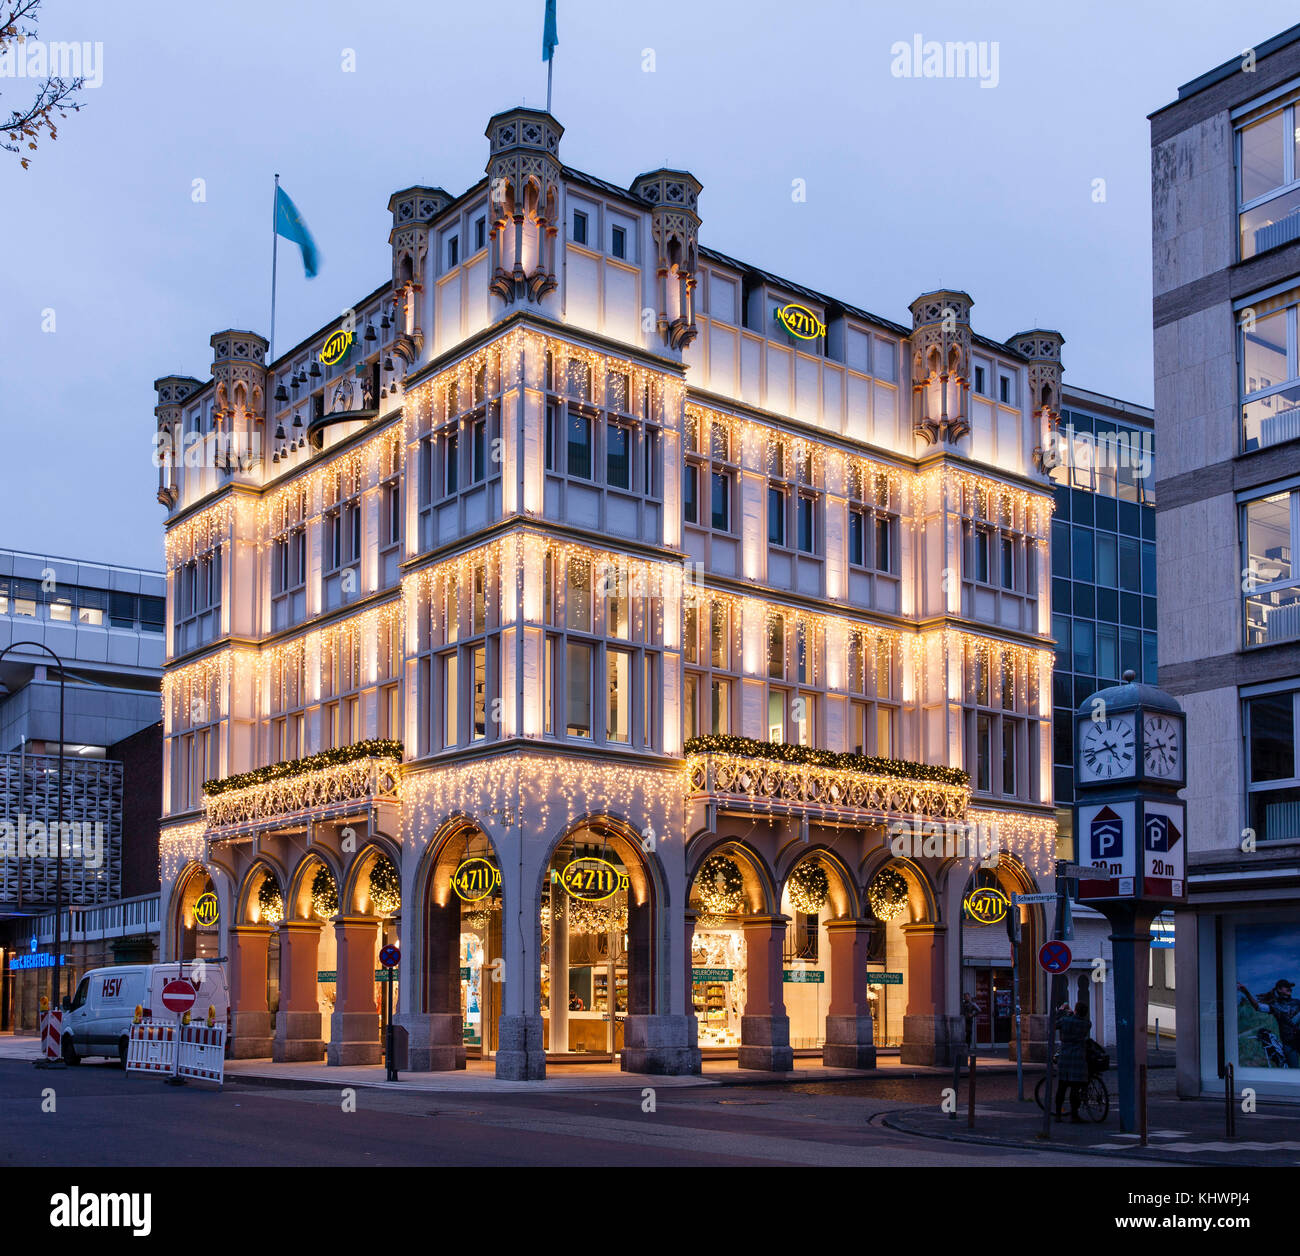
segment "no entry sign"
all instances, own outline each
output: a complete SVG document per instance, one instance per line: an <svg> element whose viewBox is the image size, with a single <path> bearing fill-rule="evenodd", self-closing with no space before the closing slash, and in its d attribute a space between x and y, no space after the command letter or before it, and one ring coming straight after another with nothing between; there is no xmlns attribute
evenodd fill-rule
<svg viewBox="0 0 1300 1256"><path fill-rule="evenodd" d="M169 981L163 988L162 995L162 1001L165 1008L173 1013L180 1014L190 1010L194 1005L197 993L193 985L186 979L180 978Z"/></svg>
<svg viewBox="0 0 1300 1256"><path fill-rule="evenodd" d="M1048 973L1055 975L1067 971L1072 961L1072 954L1070 948L1063 940L1050 940L1042 945L1038 952L1038 961L1041 968Z"/></svg>

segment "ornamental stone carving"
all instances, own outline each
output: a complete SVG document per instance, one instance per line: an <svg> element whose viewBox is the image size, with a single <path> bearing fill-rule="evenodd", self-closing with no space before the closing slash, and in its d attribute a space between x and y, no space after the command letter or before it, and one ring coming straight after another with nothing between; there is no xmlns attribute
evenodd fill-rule
<svg viewBox="0 0 1300 1256"><path fill-rule="evenodd" d="M420 320L420 295L424 289L431 223L451 201L450 195L440 188L416 186L394 193L387 205L394 221L390 234L393 280L392 299L398 332L391 349L409 365L418 359L422 351L424 338Z"/></svg>
<svg viewBox="0 0 1300 1256"><path fill-rule="evenodd" d="M631 185L631 192L651 204L651 227L657 253L657 299L656 326L665 344L672 349L682 349L691 343L698 333L695 317L694 292L697 284L698 234L700 223L697 207L702 186L689 172L660 169L639 176Z"/></svg>
<svg viewBox="0 0 1300 1256"><path fill-rule="evenodd" d="M158 404L154 408L157 433L156 445L159 474L158 501L170 510L174 508L178 499L179 491L175 469L178 464L183 430L183 403L201 387L200 381L191 377L169 376L153 381Z"/></svg>
<svg viewBox="0 0 1300 1256"><path fill-rule="evenodd" d="M1061 352L1064 340L1060 333L1051 330L1035 329L1008 338L1007 345L1028 360L1028 387L1030 411L1039 421L1040 444L1034 450L1035 461L1040 470L1047 471L1055 464L1054 438L1060 422L1062 377Z"/></svg>
<svg viewBox="0 0 1300 1256"><path fill-rule="evenodd" d="M562 168L557 151L564 129L549 113L521 107L491 117L486 132L491 147L486 168L489 182L489 207L490 291L509 305L518 302L539 303L558 286L555 272Z"/></svg>
<svg viewBox="0 0 1300 1256"><path fill-rule="evenodd" d="M922 296L911 304L914 328L910 341L912 356L913 433L931 445L943 440L954 444L970 432L969 391L971 339L970 312L973 302L968 294L954 290L940 290Z"/></svg>

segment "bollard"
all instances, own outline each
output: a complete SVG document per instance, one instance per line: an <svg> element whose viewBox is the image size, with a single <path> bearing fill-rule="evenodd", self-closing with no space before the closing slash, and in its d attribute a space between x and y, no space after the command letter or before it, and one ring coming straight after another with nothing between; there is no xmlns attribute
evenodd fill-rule
<svg viewBox="0 0 1300 1256"><path fill-rule="evenodd" d="M975 1053L972 1051L969 1058L968 1097L968 1128L974 1129L975 1125L976 1081L976 1065L977 1061Z"/></svg>
<svg viewBox="0 0 1300 1256"><path fill-rule="evenodd" d="M949 1114L950 1119L956 1120L956 1101L960 1092L961 1068L961 1053L959 1051L955 1053L954 1062L953 1080L954 1104L953 1109Z"/></svg>
<svg viewBox="0 0 1300 1256"><path fill-rule="evenodd" d="M1227 1063L1225 1070L1225 1116L1226 1138L1233 1141L1236 1137L1235 1128L1235 1069L1233 1063Z"/></svg>
<svg viewBox="0 0 1300 1256"><path fill-rule="evenodd" d="M1142 1063L1139 1067L1139 1117L1140 1145L1148 1146L1147 1080L1147 1063Z"/></svg>
<svg viewBox="0 0 1300 1256"><path fill-rule="evenodd" d="M1155 1042L1155 1049L1158 1051L1160 1047L1160 1023L1157 1017L1154 1024Z"/></svg>

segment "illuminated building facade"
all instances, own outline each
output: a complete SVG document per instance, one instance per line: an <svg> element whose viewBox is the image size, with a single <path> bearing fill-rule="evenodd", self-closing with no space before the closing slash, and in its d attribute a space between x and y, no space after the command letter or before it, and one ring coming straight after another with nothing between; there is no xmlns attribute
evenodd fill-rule
<svg viewBox="0 0 1300 1256"><path fill-rule="evenodd" d="M916 1062L946 1062L958 1038L962 952L1007 945L1005 929L962 916L970 890L1036 891L1053 858L1049 540L1053 498L1041 452L1060 411L1060 335L1037 329L998 343L971 329L969 295L947 290L919 297L905 326L843 304L701 246L697 180L684 171L653 170L622 189L560 163L561 126L548 114L517 107L490 120L487 176L460 196L422 186L392 196L392 279L273 363L255 332L215 334L211 379L160 378L156 414L162 446L184 452L161 467L169 586L163 891L168 955L229 956L236 1055L358 1063L379 1060L376 954L386 940L402 947L396 1003L409 1068L450 1069L483 1055L503 1078L541 1078L548 1060L605 1057L634 1072L696 1072L709 1051L734 1053L744 1067L787 1070L798 1050L850 1068L870 1065L881 1042ZM1038 906L1024 909L1024 1008L1041 1011L1031 957L1049 922ZM973 833L1001 843L996 869L966 855ZM220 908L206 926L195 907L209 892Z"/></svg>

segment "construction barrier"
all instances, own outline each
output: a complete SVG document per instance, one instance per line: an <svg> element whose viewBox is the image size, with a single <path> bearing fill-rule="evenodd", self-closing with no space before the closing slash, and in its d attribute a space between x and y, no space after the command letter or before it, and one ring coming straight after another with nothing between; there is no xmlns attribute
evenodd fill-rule
<svg viewBox="0 0 1300 1256"><path fill-rule="evenodd" d="M61 1026L62 1010L55 1009L40 1012L40 1030L42 1045L42 1054L46 1060L55 1060L61 1058Z"/></svg>
<svg viewBox="0 0 1300 1256"><path fill-rule="evenodd" d="M148 1020L131 1027L126 1070L214 1081L223 1085L226 1026L222 1025L211 1027L193 1024L177 1027L175 1023Z"/></svg>
<svg viewBox="0 0 1300 1256"><path fill-rule="evenodd" d="M131 1026L126 1067L127 1071L172 1074L175 1068L175 1027L173 1023L147 1020Z"/></svg>
<svg viewBox="0 0 1300 1256"><path fill-rule="evenodd" d="M226 1027L222 1025L210 1027L202 1024L191 1024L182 1028L179 1049L180 1053L178 1071L180 1076L213 1081L223 1085Z"/></svg>

